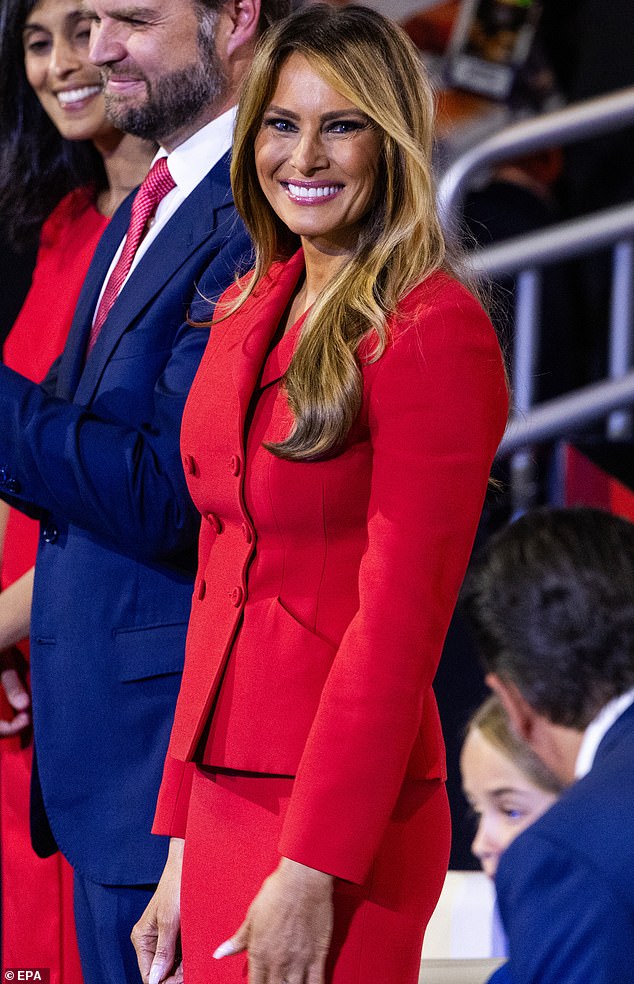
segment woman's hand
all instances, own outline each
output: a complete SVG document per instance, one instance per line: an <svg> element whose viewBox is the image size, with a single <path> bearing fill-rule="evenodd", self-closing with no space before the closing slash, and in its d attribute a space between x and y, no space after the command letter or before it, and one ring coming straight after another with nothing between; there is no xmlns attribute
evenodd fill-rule
<svg viewBox="0 0 634 984"><path fill-rule="evenodd" d="M171 838L167 862L155 893L138 923L133 928L131 937L136 953L142 980L146 984L183 984L182 961L180 951L180 893L184 839Z"/></svg>
<svg viewBox="0 0 634 984"><path fill-rule="evenodd" d="M0 653L0 685L3 690L7 701L14 714L10 720L0 719L0 737L10 737L23 731L31 726L31 698L25 682L26 674L26 662L19 650L12 648L9 652Z"/></svg>
<svg viewBox="0 0 634 984"><path fill-rule="evenodd" d="M221 945L213 955L217 959L247 950L249 959L249 984L323 984L325 964L331 941L333 914L332 894L334 877L283 857L278 868L265 882L249 908L246 919L232 938Z"/></svg>

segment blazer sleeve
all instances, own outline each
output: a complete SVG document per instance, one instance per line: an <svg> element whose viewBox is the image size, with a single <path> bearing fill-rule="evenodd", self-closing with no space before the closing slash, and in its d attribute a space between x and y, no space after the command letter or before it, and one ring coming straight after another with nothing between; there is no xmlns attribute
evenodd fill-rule
<svg viewBox="0 0 634 984"><path fill-rule="evenodd" d="M170 357L154 389L154 415L135 428L123 420L99 416L87 408L53 396L5 366L0 366L0 455L6 491L11 493L11 504L30 512L34 506L110 541L118 541L136 556L151 558L167 557L195 538L197 525L195 513L188 496L178 450L178 436L184 402L205 345L208 332L184 325L178 333Z"/></svg>
<svg viewBox="0 0 634 984"><path fill-rule="evenodd" d="M577 852L567 844L555 842L531 827L512 844L501 860L496 881L501 912L509 940L509 967L511 979L522 984L578 984L582 981L594 984L611 984L631 978L631 960L634 949L634 927L630 913L604 875L584 857L582 849Z"/></svg>
<svg viewBox="0 0 634 984"><path fill-rule="evenodd" d="M0 496L29 515L53 514L101 538L118 543L130 554L149 561L171 557L195 543L200 519L190 499L180 458L179 437L184 404L208 339L208 329L185 322L177 331L161 374L153 383L152 411L146 419L132 422L126 419L124 398L120 418L51 395L49 379L44 386L35 384L0 364ZM203 317L208 321L213 310L209 303L232 278L233 246L229 243L217 252L197 287L191 321ZM245 237L236 237L244 254Z"/></svg>
<svg viewBox="0 0 634 984"><path fill-rule="evenodd" d="M473 297L454 284L421 310L417 308L381 358L366 371L368 422L373 453L371 487L367 518L368 541L359 572L359 608L344 635L325 686L300 765L279 846L282 855L354 882L363 882L393 810L421 722L423 701L435 674L445 636L471 550L484 499L491 464L506 422L508 398L500 349L488 318Z"/></svg>

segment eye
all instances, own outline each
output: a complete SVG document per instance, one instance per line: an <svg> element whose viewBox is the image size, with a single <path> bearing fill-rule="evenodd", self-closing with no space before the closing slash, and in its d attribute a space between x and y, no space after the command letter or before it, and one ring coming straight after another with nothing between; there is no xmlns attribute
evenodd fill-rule
<svg viewBox="0 0 634 984"><path fill-rule="evenodd" d="M41 36L34 35L24 41L24 47L25 53L36 55L41 55L45 54L50 50L51 44L50 38Z"/></svg>
<svg viewBox="0 0 634 984"><path fill-rule="evenodd" d="M271 129L280 133L292 133L296 132L297 128L295 124L286 118L275 116L265 117L262 124L263 128Z"/></svg>
<svg viewBox="0 0 634 984"><path fill-rule="evenodd" d="M84 23L78 27L75 32L74 37L75 42L81 45L88 45L90 38L90 24Z"/></svg>
<svg viewBox="0 0 634 984"><path fill-rule="evenodd" d="M325 132L344 135L366 129L369 127L369 123L356 119L343 119L334 121L327 125Z"/></svg>
<svg viewBox="0 0 634 984"><path fill-rule="evenodd" d="M524 817L524 813L520 808L514 807L508 806L510 807L501 807L501 811L506 818L512 822L516 822L521 821Z"/></svg>

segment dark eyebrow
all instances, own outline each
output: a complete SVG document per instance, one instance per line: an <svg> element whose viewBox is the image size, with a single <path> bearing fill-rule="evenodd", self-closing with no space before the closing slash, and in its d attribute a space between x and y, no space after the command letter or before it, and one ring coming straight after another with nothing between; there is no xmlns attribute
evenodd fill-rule
<svg viewBox="0 0 634 984"><path fill-rule="evenodd" d="M353 116L358 117L365 121L369 121L368 116L361 110L354 107L350 109L344 109L336 111L332 111L322 114L320 118L324 123L334 119ZM299 115L288 109L270 103L266 111L280 114L294 120L299 120Z"/></svg>
<svg viewBox="0 0 634 984"><path fill-rule="evenodd" d="M156 17L157 12L152 6L132 5L131 6L112 12L108 13L112 20L120 20L135 19L140 17L151 18Z"/></svg>
<svg viewBox="0 0 634 984"><path fill-rule="evenodd" d="M138 4L133 5L113 11L106 10L104 14L112 20L119 21L133 20L139 18L151 19L156 17L157 13L155 8L151 6ZM82 16L95 18L95 12L90 4L89 0L84 0L81 4L83 12Z"/></svg>
<svg viewBox="0 0 634 984"><path fill-rule="evenodd" d="M23 37L31 32L38 31L43 31L50 33L48 28L33 21L28 21L24 26L22 32ZM87 17L87 14L84 10L82 4L82 9L70 13L64 18L72 24Z"/></svg>

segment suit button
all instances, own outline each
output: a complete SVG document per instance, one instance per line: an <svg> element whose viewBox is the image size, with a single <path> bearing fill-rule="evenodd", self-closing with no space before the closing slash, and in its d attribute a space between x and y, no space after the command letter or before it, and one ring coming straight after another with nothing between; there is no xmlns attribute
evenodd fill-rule
<svg viewBox="0 0 634 984"><path fill-rule="evenodd" d="M21 490L21 486L17 479L11 477L6 467L2 467L0 470L0 487L12 494L18 494Z"/></svg>
<svg viewBox="0 0 634 984"><path fill-rule="evenodd" d="M185 455L183 459L183 463L184 469L186 474L196 477L198 474L198 469L196 461L193 455Z"/></svg>
<svg viewBox="0 0 634 984"><path fill-rule="evenodd" d="M230 599L233 606L237 608L241 605L243 598L243 591L241 587L235 587L230 593Z"/></svg>
<svg viewBox="0 0 634 984"><path fill-rule="evenodd" d="M240 475L241 469L241 461L240 457L236 455L232 455L230 459L230 467L232 474L236 477Z"/></svg>
<svg viewBox="0 0 634 984"><path fill-rule="evenodd" d="M42 528L42 537L44 541L50 544L55 543L58 538L59 534L58 530L53 526L47 526Z"/></svg>
<svg viewBox="0 0 634 984"><path fill-rule="evenodd" d="M251 529L245 521L242 525L242 532L246 542L249 544L253 541L253 534Z"/></svg>
<svg viewBox="0 0 634 984"><path fill-rule="evenodd" d="M209 513L206 517L208 523L209 523L218 535L222 532L222 524L218 516L213 513Z"/></svg>
<svg viewBox="0 0 634 984"><path fill-rule="evenodd" d="M202 579L199 585L198 592L198 600L202 601L206 594L206 583L205 579Z"/></svg>

